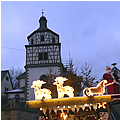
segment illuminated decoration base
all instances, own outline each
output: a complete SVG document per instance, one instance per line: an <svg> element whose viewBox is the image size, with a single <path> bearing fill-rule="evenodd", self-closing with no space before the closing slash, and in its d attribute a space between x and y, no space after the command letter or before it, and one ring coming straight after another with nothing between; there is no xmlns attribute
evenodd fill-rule
<svg viewBox="0 0 120 120"><path fill-rule="evenodd" d="M78 105L91 104L100 103L109 102L113 101L111 99L111 95L104 95L102 96L96 96L82 97L65 98L60 99L56 98L58 99L43 100L38 101L40 100L38 100L28 101L28 104L29 108L36 108L51 107L55 106L53 107L57 106L55 107L59 106L63 106Z"/></svg>

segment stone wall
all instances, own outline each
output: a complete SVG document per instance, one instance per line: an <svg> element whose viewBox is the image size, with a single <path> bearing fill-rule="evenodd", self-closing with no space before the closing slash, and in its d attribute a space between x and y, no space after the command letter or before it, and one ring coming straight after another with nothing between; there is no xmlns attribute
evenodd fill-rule
<svg viewBox="0 0 120 120"><path fill-rule="evenodd" d="M22 111L18 110L3 110L5 111L1 111L1 120L34 120L36 116L37 118L38 114L33 112Z"/></svg>

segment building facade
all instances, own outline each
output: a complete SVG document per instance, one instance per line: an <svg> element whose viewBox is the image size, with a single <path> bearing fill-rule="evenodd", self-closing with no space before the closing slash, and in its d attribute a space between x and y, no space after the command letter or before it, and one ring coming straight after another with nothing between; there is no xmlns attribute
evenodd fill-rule
<svg viewBox="0 0 120 120"><path fill-rule="evenodd" d="M12 82L10 76L9 71L7 70L3 71L1 71L1 94L2 98L4 96L6 96L5 92L11 90L13 90Z"/></svg>
<svg viewBox="0 0 120 120"><path fill-rule="evenodd" d="M41 18L40 16L39 22L40 24L39 28L32 33L27 37L28 43L28 45L25 45L26 51L26 63L25 68L26 70L25 75L26 73L25 82L25 99L28 100L33 100L34 98L34 91L31 87L33 81L36 80L40 79L45 81L47 76L47 73L48 75L51 68L52 74L57 74L55 75L59 76L63 75L63 65L61 61L61 44L59 41L59 35L51 30L47 28L47 21L46 17L43 16L43 13Z"/></svg>

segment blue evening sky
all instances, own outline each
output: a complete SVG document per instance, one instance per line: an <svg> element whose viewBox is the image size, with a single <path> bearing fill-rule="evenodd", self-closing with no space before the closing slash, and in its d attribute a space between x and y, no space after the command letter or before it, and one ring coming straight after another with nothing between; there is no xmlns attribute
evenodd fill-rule
<svg viewBox="0 0 120 120"><path fill-rule="evenodd" d="M67 61L69 58L69 52L73 58L74 65L79 71L81 66L86 62L92 66L92 73L97 75L100 79L105 71L105 67L108 66L112 67L111 64L115 62L117 63L117 66L120 70L120 2L118 1L114 2L114 1L83 1L2 1L1 4L1 70L9 70L12 65L16 68L20 68L24 69L26 58L25 45L28 44L27 40L27 36L39 27L39 19L41 16L41 10L44 9L44 14L47 19L47 24L48 28L59 34L60 38L61 48L61 53L62 61Z"/></svg>

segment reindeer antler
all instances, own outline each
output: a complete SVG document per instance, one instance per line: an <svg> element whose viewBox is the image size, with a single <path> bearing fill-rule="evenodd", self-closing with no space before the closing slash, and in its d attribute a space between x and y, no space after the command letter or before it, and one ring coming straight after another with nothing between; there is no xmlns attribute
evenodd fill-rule
<svg viewBox="0 0 120 120"><path fill-rule="evenodd" d="M37 80L32 82L33 86L32 84L31 88L38 88L42 86L42 84L43 84L47 83L41 80Z"/></svg>
<svg viewBox="0 0 120 120"><path fill-rule="evenodd" d="M56 77L55 81L59 81L57 82L63 81L67 81L69 79L61 77Z"/></svg>

